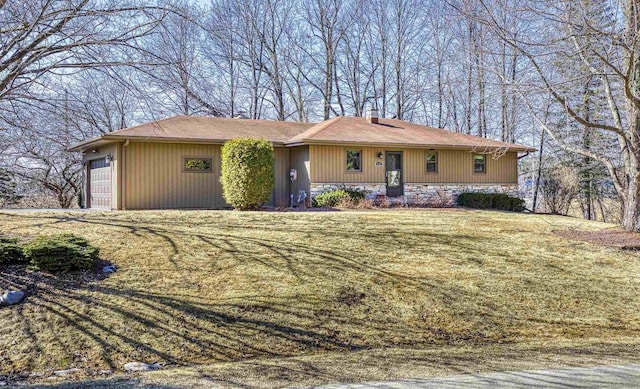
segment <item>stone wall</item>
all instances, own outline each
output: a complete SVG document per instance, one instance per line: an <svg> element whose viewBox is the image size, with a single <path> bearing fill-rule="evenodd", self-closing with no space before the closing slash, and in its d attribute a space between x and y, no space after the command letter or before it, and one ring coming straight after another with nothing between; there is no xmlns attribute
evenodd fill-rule
<svg viewBox="0 0 640 389"><path fill-rule="evenodd" d="M504 193L514 196L520 196L519 189L517 184L452 184L430 183L404 183L404 196L395 198L389 198L385 200L392 204L418 204L438 206L453 206L459 194L465 192ZM319 194L341 188L348 188L366 192L366 199L376 199L380 196L386 196L386 184L358 183L343 184L329 183L311 183L310 188L310 197L312 198Z"/></svg>
<svg viewBox="0 0 640 389"><path fill-rule="evenodd" d="M443 206L450 205L455 205L458 195L464 192L499 193L504 193L509 195L518 197L520 196L519 189L517 184L440 184L408 183L404 185L404 202L411 203L423 203Z"/></svg>

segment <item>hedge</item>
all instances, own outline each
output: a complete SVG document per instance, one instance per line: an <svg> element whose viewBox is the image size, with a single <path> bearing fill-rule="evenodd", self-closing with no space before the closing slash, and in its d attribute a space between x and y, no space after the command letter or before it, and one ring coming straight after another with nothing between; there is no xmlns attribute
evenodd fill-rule
<svg viewBox="0 0 640 389"><path fill-rule="evenodd" d="M245 210L256 209L269 200L274 187L274 152L272 143L265 140L248 138L241 138L228 141L222 146L222 172L221 181L225 200L236 209Z"/></svg>
<svg viewBox="0 0 640 389"><path fill-rule="evenodd" d="M90 270L94 268L98 259L99 249L93 246L84 238L70 234L61 234L49 236L41 236L28 243L24 248L24 256L29 260L31 267L37 270L42 270L54 273L61 272L67 272L77 270Z"/></svg>
<svg viewBox="0 0 640 389"><path fill-rule="evenodd" d="M9 265L22 263L26 261L21 247L18 243L18 239L4 237L0 237L0 265Z"/></svg>
<svg viewBox="0 0 640 389"><path fill-rule="evenodd" d="M312 200L312 207L334 207L343 200L348 199L357 202L365 198L365 193L354 189L342 188L322 193L316 196Z"/></svg>
<svg viewBox="0 0 640 389"><path fill-rule="evenodd" d="M471 208L482 209L495 209L500 210L520 212L524 211L524 200L517 197L510 196L506 194L496 193L488 193L464 192L459 195L457 199L458 205Z"/></svg>

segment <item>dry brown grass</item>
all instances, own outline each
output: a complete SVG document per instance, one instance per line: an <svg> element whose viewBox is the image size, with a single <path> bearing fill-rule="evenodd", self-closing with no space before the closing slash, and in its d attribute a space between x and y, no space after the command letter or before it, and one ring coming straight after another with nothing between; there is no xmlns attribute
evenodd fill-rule
<svg viewBox="0 0 640 389"><path fill-rule="evenodd" d="M264 358L169 369L135 375L118 374L106 379L59 382L48 380L49 386L57 389L102 388L213 388L258 389L297 387L335 383L416 379L429 377L497 371L506 371L600 365L604 363L619 364L637 363L640 346L629 344L601 344L582 341L569 344L552 343L471 346L433 346L420 349L402 348L390 348L347 352L328 352L320 354L280 358ZM554 377L541 376L537 386L543 387L549 383L546 379Z"/></svg>
<svg viewBox="0 0 640 389"><path fill-rule="evenodd" d="M287 357L315 359L317 363L365 355L383 361L384 350L407 350L407 356L427 350L512 350L532 344L573 348L580 344L614 344L622 350L638 346L640 325L640 265L637 254L565 239L553 233L561 229L598 230L610 225L569 218L494 212L451 210L385 210L379 211L304 213L181 211L88 213L0 214L0 232L26 237L59 232L80 233L101 249L102 257L120 267L116 274L104 280L66 287L62 284L39 288L20 306L0 309L0 321L6 330L0 333L0 375L16 376L28 372L80 367L89 377L100 369L120 369L123 363L133 360L164 363L169 366L201 366L225 362L277 361ZM21 283L0 269L0 289L12 282ZM197 374L207 374L204 367Z"/></svg>

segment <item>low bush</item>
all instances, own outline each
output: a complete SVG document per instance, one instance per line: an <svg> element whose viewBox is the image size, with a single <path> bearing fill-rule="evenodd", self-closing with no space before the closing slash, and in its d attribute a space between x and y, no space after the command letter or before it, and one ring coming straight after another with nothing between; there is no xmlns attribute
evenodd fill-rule
<svg viewBox="0 0 640 389"><path fill-rule="evenodd" d="M364 199L358 200L354 200L348 197L340 200L335 206L336 208L349 209L372 209L376 207L376 206L373 200Z"/></svg>
<svg viewBox="0 0 640 389"><path fill-rule="evenodd" d="M25 258L21 247L18 242L18 239L12 238L0 237L0 265L8 265L17 264L25 262Z"/></svg>
<svg viewBox="0 0 640 389"><path fill-rule="evenodd" d="M74 271L75 270L90 270L94 268L98 259L99 249L93 246L84 238L71 234L58 234L60 235L44 236L38 237L29 243L24 248L24 255L34 269L48 271L53 273Z"/></svg>
<svg viewBox="0 0 640 389"><path fill-rule="evenodd" d="M510 211L521 212L525 210L524 204L524 200L519 198L510 196L506 194L495 194L492 199L492 207L496 209Z"/></svg>
<svg viewBox="0 0 640 389"><path fill-rule="evenodd" d="M355 204L365 199L365 193L355 189L345 188L342 188L322 193L316 196L312 200L312 207L334 207L341 203L350 203Z"/></svg>
<svg viewBox="0 0 640 389"><path fill-rule="evenodd" d="M457 199L458 205L471 208L482 209L495 209L500 210L520 212L524 211L524 200L517 197L510 196L506 194L496 193L487 193L465 192L459 195Z"/></svg>
<svg viewBox="0 0 640 389"><path fill-rule="evenodd" d="M491 195L489 194L470 192L464 192L457 197L457 201L458 205L471 208L484 209L490 209L492 204L491 199Z"/></svg>

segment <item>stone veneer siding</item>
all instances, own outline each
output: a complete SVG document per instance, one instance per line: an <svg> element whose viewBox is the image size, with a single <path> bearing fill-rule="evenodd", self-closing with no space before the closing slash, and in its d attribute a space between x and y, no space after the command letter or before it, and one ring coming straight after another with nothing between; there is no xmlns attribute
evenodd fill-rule
<svg viewBox="0 0 640 389"><path fill-rule="evenodd" d="M400 203L434 205L442 206L447 205L454 205L459 194L465 192L500 193L504 193L514 196L520 196L518 184L486 184L482 183L464 184L428 183L404 183L404 196L386 199L391 203ZM331 183L310 183L310 199L319 194L345 187L348 188L366 192L366 199L376 199L379 195L383 196L386 195L386 184L358 183L347 183L343 184Z"/></svg>
<svg viewBox="0 0 640 389"><path fill-rule="evenodd" d="M436 184L414 183L408 183L404 185L404 202L411 203L431 203L439 205L455 205L458 195L464 192L499 193L504 193L513 196L520 197L518 184L484 184L480 183L468 184Z"/></svg>

